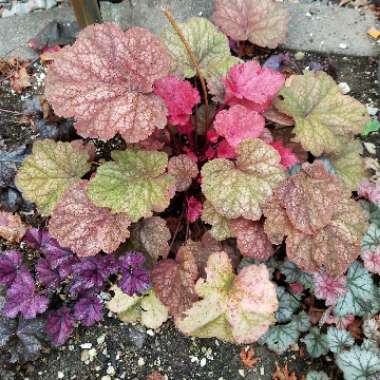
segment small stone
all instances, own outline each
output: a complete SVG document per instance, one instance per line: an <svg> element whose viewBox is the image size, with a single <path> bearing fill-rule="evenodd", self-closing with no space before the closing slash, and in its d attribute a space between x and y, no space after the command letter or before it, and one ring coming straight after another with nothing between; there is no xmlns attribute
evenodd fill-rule
<svg viewBox="0 0 380 380"><path fill-rule="evenodd" d="M306 15L306 17L310 17L308 18L312 17L312 14L309 12L307 12Z"/></svg>
<svg viewBox="0 0 380 380"><path fill-rule="evenodd" d="M92 348L92 343L84 343L79 346L83 349L88 349Z"/></svg>
<svg viewBox="0 0 380 380"><path fill-rule="evenodd" d="M348 47L349 46L345 43L340 43L339 46L339 48L343 49L347 49Z"/></svg>
<svg viewBox="0 0 380 380"><path fill-rule="evenodd" d="M244 369L239 369L238 372L241 377L245 377L245 373Z"/></svg>
<svg viewBox="0 0 380 380"><path fill-rule="evenodd" d="M139 365L137 366L144 366L145 362L145 361L141 356L138 360L137 364Z"/></svg>
<svg viewBox="0 0 380 380"><path fill-rule="evenodd" d="M101 345L102 344L103 344L105 340L106 334L104 334L100 335L97 339L97 344Z"/></svg>
<svg viewBox="0 0 380 380"><path fill-rule="evenodd" d="M370 106L367 106L367 110L369 115L374 116L376 116L379 110L378 108Z"/></svg>
<svg viewBox="0 0 380 380"><path fill-rule="evenodd" d="M83 363L84 362L88 360L89 358L89 352L88 350L84 350L81 352L80 359Z"/></svg>
<svg viewBox="0 0 380 380"><path fill-rule="evenodd" d="M305 56L305 53L303 52L297 52L294 56L297 61L303 60Z"/></svg>
<svg viewBox="0 0 380 380"><path fill-rule="evenodd" d="M200 362L200 366L203 367L205 366L207 362L206 358L202 358Z"/></svg>
<svg viewBox="0 0 380 380"><path fill-rule="evenodd" d="M155 333L152 329L148 329L147 332L148 335L153 336L155 335Z"/></svg>
<svg viewBox="0 0 380 380"><path fill-rule="evenodd" d="M111 377L108 375L104 375L106 376L102 376L101 380L111 380Z"/></svg>
<svg viewBox="0 0 380 380"><path fill-rule="evenodd" d="M260 375L263 376L264 376L265 372L265 369L262 365L260 368Z"/></svg>
<svg viewBox="0 0 380 380"><path fill-rule="evenodd" d="M348 94L351 90L350 86L345 82L342 82L338 84L339 89L342 94Z"/></svg>
<svg viewBox="0 0 380 380"><path fill-rule="evenodd" d="M64 373L62 371L58 371L57 375L58 379L63 379L64 377Z"/></svg>
<svg viewBox="0 0 380 380"><path fill-rule="evenodd" d="M107 374L111 376L114 376L116 372L113 366L109 366L106 371Z"/></svg>

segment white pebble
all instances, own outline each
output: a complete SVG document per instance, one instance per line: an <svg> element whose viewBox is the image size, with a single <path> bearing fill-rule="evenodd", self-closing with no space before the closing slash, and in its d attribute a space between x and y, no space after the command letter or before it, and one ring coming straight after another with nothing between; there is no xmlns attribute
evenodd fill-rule
<svg viewBox="0 0 380 380"><path fill-rule="evenodd" d="M113 366L109 366L106 371L107 374L111 376L115 375L116 372Z"/></svg>
<svg viewBox="0 0 380 380"><path fill-rule="evenodd" d="M369 114L369 115L373 116L377 115L377 114L379 110L378 108L370 106L367 106L367 110Z"/></svg>
<svg viewBox="0 0 380 380"><path fill-rule="evenodd" d="M146 331L148 335L153 336L155 335L155 332L151 329L149 329Z"/></svg>
<svg viewBox="0 0 380 380"><path fill-rule="evenodd" d="M296 60L303 60L305 56L305 53L303 52L296 52L294 56Z"/></svg>
<svg viewBox="0 0 380 380"><path fill-rule="evenodd" d="M84 343L79 346L83 349L88 349L92 348L92 343Z"/></svg>
<svg viewBox="0 0 380 380"><path fill-rule="evenodd" d="M104 334L100 335L97 339L97 344L102 345L100 344L104 343L106 335L107 334Z"/></svg>
<svg viewBox="0 0 380 380"><path fill-rule="evenodd" d="M108 375L106 375L102 377L101 380L111 380L111 377Z"/></svg>
<svg viewBox="0 0 380 380"><path fill-rule="evenodd" d="M64 373L60 371L58 371L57 375L58 379L63 379L64 377Z"/></svg>
<svg viewBox="0 0 380 380"><path fill-rule="evenodd" d="M340 43L339 46L339 48L343 49L347 49L348 47L349 46L345 43Z"/></svg>
<svg viewBox="0 0 380 380"><path fill-rule="evenodd" d="M351 90L350 86L345 82L342 82L338 84L339 89L342 94L348 94Z"/></svg>
<svg viewBox="0 0 380 380"><path fill-rule="evenodd" d="M207 362L206 358L202 358L200 362L200 366L203 367L205 366Z"/></svg>
<svg viewBox="0 0 380 380"><path fill-rule="evenodd" d="M241 377L245 377L245 373L244 369L239 369L238 372Z"/></svg>
<svg viewBox="0 0 380 380"><path fill-rule="evenodd" d="M145 362L145 361L141 356L138 360L137 364L139 365L137 366L144 366Z"/></svg>

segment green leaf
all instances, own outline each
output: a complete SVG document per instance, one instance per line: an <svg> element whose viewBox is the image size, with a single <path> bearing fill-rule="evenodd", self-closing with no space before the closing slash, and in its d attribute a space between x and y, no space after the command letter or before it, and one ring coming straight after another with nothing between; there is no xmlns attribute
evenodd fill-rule
<svg viewBox="0 0 380 380"><path fill-rule="evenodd" d="M334 311L337 316L344 316L349 314L353 314L357 316L363 316L371 313L371 308L377 297L377 292L372 277L359 261L355 261L350 267L347 273L347 291L345 295L338 299Z"/></svg>
<svg viewBox="0 0 380 380"><path fill-rule="evenodd" d="M300 333L297 328L297 324L293 321L283 325L279 325L271 326L268 331L260 341L265 343L269 349L275 352L280 355L284 353L292 344L296 343L299 337Z"/></svg>
<svg viewBox="0 0 380 380"><path fill-rule="evenodd" d="M300 142L304 149L311 152L315 156L319 156L324 153L333 153L341 144L340 137L345 136L350 137L361 132L364 125L368 122L369 118L366 108L360 102L349 96L341 94L340 90L333 79L327 74L321 71L305 71L303 75L293 75L287 79L285 86L280 92L280 98L274 105L279 111L293 117L295 121L295 126L293 130L295 134L294 142Z"/></svg>
<svg viewBox="0 0 380 380"><path fill-rule="evenodd" d="M295 314L292 318L292 321L294 321L299 332L304 332L308 331L311 325L310 319L309 315L306 312L302 311L301 312L296 315Z"/></svg>
<svg viewBox="0 0 380 380"><path fill-rule="evenodd" d="M231 56L227 37L214 26L211 22L204 18L194 17L183 23L177 23L197 62L202 76L207 79L224 70L235 61ZM162 38L167 48L172 61L172 70L178 74L182 74L185 78L195 77L196 71L187 51L181 39L175 30L170 26L164 30Z"/></svg>
<svg viewBox="0 0 380 380"><path fill-rule="evenodd" d="M354 345L355 342L353 337L349 331L342 329L338 329L335 327L329 327L327 331L327 340L330 351L334 353L338 353L343 351L348 348Z"/></svg>
<svg viewBox="0 0 380 380"><path fill-rule="evenodd" d="M362 249L365 250L375 250L380 244L380 226L376 224L372 223L369 227L362 240Z"/></svg>
<svg viewBox="0 0 380 380"><path fill-rule="evenodd" d="M299 300L294 296L287 292L284 287L278 286L277 289L277 295L279 303L279 307L276 313L276 320L280 323L282 323L290 321L295 311L299 308L300 304Z"/></svg>
<svg viewBox="0 0 380 380"><path fill-rule="evenodd" d="M186 334L203 338L215 337L227 341L242 343L252 343L258 340L267 330L274 321L274 313L278 306L274 284L269 281L269 274L265 265L251 265L244 268L235 276L228 255L224 252L214 252L209 257L206 270L207 276L206 281L202 278L197 281L195 288L198 295L202 299L194 303L192 307L185 312L185 316L182 320L176 321L177 327Z"/></svg>
<svg viewBox="0 0 380 380"><path fill-rule="evenodd" d="M364 161L361 155L363 152L363 148L361 142L358 140L350 140L345 144L336 152L330 155L327 155L327 157L331 162L337 174L348 188L352 191L356 191L360 182L365 178L365 172Z"/></svg>
<svg viewBox="0 0 380 380"><path fill-rule="evenodd" d="M210 231L211 236L215 238L216 240L220 241L224 240L233 236L229 226L229 219L218 213L209 201L205 201L203 205L203 210L201 218L204 222L211 225L212 227Z"/></svg>
<svg viewBox="0 0 380 380"><path fill-rule="evenodd" d="M380 210L377 205L371 202L369 202L365 200L359 200L359 202L361 206L366 212L368 216L369 222L377 225L380 226Z"/></svg>
<svg viewBox="0 0 380 380"><path fill-rule="evenodd" d="M364 127L361 135L364 137L367 137L370 133L375 132L377 132L380 128L380 122L376 119L371 119Z"/></svg>
<svg viewBox="0 0 380 380"><path fill-rule="evenodd" d="M126 212L134 223L143 217L151 217L153 212L163 212L168 206L173 192L174 178L165 173L168 161L168 155L163 152L143 150L112 151L112 157L114 161L106 162L98 168L95 178L91 179L89 185L88 194L93 203L99 207L108 207L114 212Z"/></svg>
<svg viewBox="0 0 380 380"><path fill-rule="evenodd" d="M380 371L380 359L378 355L371 351L367 351L357 346L353 346L349 351L345 351L337 355L336 359L336 363L341 370L343 371L345 380L374 380L376 379L375 375Z"/></svg>
<svg viewBox="0 0 380 380"><path fill-rule="evenodd" d="M309 354L312 358L317 358L328 353L328 343L326 334L322 334L320 333L320 329L316 327L312 327L314 328L311 328L309 334L306 335L303 339L304 342L306 346L306 348Z"/></svg>
<svg viewBox="0 0 380 380"><path fill-rule="evenodd" d="M256 220L260 219L262 213L261 206L272 194L272 188L284 180L286 176L283 168L280 164L280 157L276 150L259 139L247 139L240 144L236 150L238 156L236 163L230 160L224 159L215 159L208 162L202 167L201 173L203 178L202 185L202 190L207 199L212 205L218 213L230 219L234 219L241 216L247 219Z"/></svg>
<svg viewBox="0 0 380 380"><path fill-rule="evenodd" d="M89 155L84 149L80 149L68 142L57 142L47 139L34 142L32 154L25 159L17 174L15 181L17 187L23 194L24 198L35 203L43 216L48 216L67 188L79 181L82 176L90 170L90 164L88 163Z"/></svg>
<svg viewBox="0 0 380 380"><path fill-rule="evenodd" d="M113 312L116 313L119 319L127 323L140 322L145 326L152 329L155 329L161 326L168 318L168 310L160 301L152 288L146 295L140 296L130 296L126 294L119 288L115 285L111 289L115 294L107 304L107 308Z"/></svg>
<svg viewBox="0 0 380 380"><path fill-rule="evenodd" d="M369 339L363 339L363 341L360 347L362 350L374 352L376 355L380 356L380 349L377 342L373 340Z"/></svg>
<svg viewBox="0 0 380 380"><path fill-rule="evenodd" d="M330 377L323 371L316 371L312 370L307 373L306 380L330 380Z"/></svg>
<svg viewBox="0 0 380 380"><path fill-rule="evenodd" d="M299 282L300 283L307 289L312 289L314 285L313 277L310 273L304 272L299 269L297 265L292 262L288 260L285 260L279 269L286 277L286 281L289 283Z"/></svg>

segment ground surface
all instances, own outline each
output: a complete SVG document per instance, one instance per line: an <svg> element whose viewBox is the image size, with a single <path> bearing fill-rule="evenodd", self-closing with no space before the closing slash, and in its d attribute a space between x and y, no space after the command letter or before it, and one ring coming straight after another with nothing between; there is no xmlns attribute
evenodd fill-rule
<svg viewBox="0 0 380 380"><path fill-rule="evenodd" d="M173 380L236 380L244 378L250 380L270 380L277 360L282 363L287 360L290 369L295 370L299 380L311 367L329 370L332 379L337 380L340 376L334 367L325 362L312 362L306 357L300 357L300 347L296 347L285 357L281 358L261 347L257 347L257 354L262 360L254 369L244 369L239 357L241 347L225 344L212 339L206 340L185 338L176 330L171 322L165 324L159 332L148 331L138 326L125 325L112 318L108 318L99 325L89 328L80 328L69 342L59 350L53 349L36 362L12 369L4 380L13 379L50 380L59 378L85 380L89 379L114 380L120 379L135 380L145 380L149 374L156 370ZM331 67L336 69L338 82L346 82L351 88L350 94L371 107L380 107L378 85L376 78L376 61L365 57L324 56L317 54L306 53L305 58L297 63L301 68L312 62L329 62ZM20 125L20 116L16 114L0 112L0 148L11 148L24 144L31 144L36 137L36 133L30 126ZM21 96L10 92L6 85L0 89L0 109L22 111L23 97L30 97L32 93L42 93L42 88L36 83L35 88ZM39 219L35 219L26 212L23 217L30 223L37 224ZM374 134L369 138L373 142L380 142L379 134ZM41 79L40 73L37 77Z"/></svg>

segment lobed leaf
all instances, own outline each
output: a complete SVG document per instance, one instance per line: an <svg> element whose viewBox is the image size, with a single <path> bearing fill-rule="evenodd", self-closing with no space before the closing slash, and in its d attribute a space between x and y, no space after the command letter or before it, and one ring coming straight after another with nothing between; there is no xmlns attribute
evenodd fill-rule
<svg viewBox="0 0 380 380"><path fill-rule="evenodd" d="M151 256L153 260L157 260L160 256L164 258L168 257L169 251L169 246L168 242L171 238L171 234L165 220L160 217L153 217L144 219L140 222L135 230L140 243L142 244L144 250Z"/></svg>
<svg viewBox="0 0 380 380"><path fill-rule="evenodd" d="M299 300L293 295L286 291L284 287L280 286L276 288L279 305L278 309L276 313L276 322L283 323L291 321L294 313L300 306Z"/></svg>
<svg viewBox="0 0 380 380"><path fill-rule="evenodd" d="M236 150L239 155L235 163L226 159L217 159L207 162L203 167L201 172L203 179L202 186L202 190L207 199L219 214L231 219L242 217L246 219L255 220L260 219L262 213L261 206L272 194L272 188L277 185L286 177L280 162L280 158L277 152L271 147L259 139L252 140L248 139L241 143Z"/></svg>
<svg viewBox="0 0 380 380"><path fill-rule="evenodd" d="M321 334L319 327L312 327L309 333L303 339L306 346L307 351L312 358L317 358L327 354L329 349L328 342L326 334Z"/></svg>
<svg viewBox="0 0 380 380"><path fill-rule="evenodd" d="M198 167L195 161L185 154L180 155L171 157L168 163L168 173L175 178L175 183L176 191L183 191L187 190L190 186L193 179L197 177L199 173Z"/></svg>
<svg viewBox="0 0 380 380"><path fill-rule="evenodd" d="M88 181L80 181L69 188L63 195L59 202L52 211L52 215L49 224L49 231L61 246L69 248L79 256L93 256L102 251L106 253L111 253L117 249L121 243L125 241L129 236L129 229L130 221L126 213L112 214L109 209L95 206L89 199L87 195Z"/></svg>
<svg viewBox="0 0 380 380"><path fill-rule="evenodd" d="M269 280L269 274L265 265L251 265L242 269L235 278L230 261L225 252L217 252L210 255L206 269L207 279L199 279L196 285L196 292L202 299L194 303L191 309L187 310L183 319L177 322L178 328L186 334L198 337L216 337L223 340L241 343L249 343L257 341L274 321L273 313L278 306L274 286Z"/></svg>
<svg viewBox="0 0 380 380"><path fill-rule="evenodd" d="M287 79L285 86L280 92L281 99L276 100L275 106L279 111L293 117L295 121L295 126L293 130L295 136L294 141L301 143L304 149L309 151L315 156L319 156L324 153L331 153L337 150L341 144L341 138L345 136L351 137L355 134L361 133L363 126L368 122L369 118L366 108L359 102L353 98L340 92L339 88L331 77L322 71L305 71L303 75L294 75Z"/></svg>
<svg viewBox="0 0 380 380"><path fill-rule="evenodd" d="M88 153L84 150L65 142L56 142L48 139L37 141L33 144L33 149L32 154L25 159L17 174L15 182L17 186L27 200L35 202L41 214L45 216L49 215L61 198L64 192L73 184L79 182L80 178L90 170L90 165L88 162Z"/></svg>
<svg viewBox="0 0 380 380"><path fill-rule="evenodd" d="M73 46L67 46L55 54L53 63L49 67L45 87L45 93L56 114L63 117L75 117L75 128L82 137L89 137L107 140L119 133L128 143L134 143L145 139L151 135L156 127L162 129L166 124L166 108L162 99L152 93L154 81L167 75L169 70L169 58L160 40L146 29L133 27L124 32L110 22L88 26L81 32Z"/></svg>
<svg viewBox="0 0 380 380"><path fill-rule="evenodd" d="M237 245L240 251L243 256L263 261L268 260L273 255L274 251L272 245L264 231L263 225L259 222L254 222L240 218L235 220L230 221L230 228L237 240Z"/></svg>
<svg viewBox="0 0 380 380"><path fill-rule="evenodd" d="M258 138L262 133L265 126L265 118L257 112L246 108L240 105L235 105L226 110L219 111L216 115L214 122L214 127L217 133L225 138L229 145L235 148L243 141L248 138Z"/></svg>
<svg viewBox="0 0 380 380"><path fill-rule="evenodd" d="M379 356L375 353L370 351L365 350L355 345L349 351L345 351L337 355L336 362L337 366L343 371L345 380L363 380L374 379L376 374L380 371L380 360Z"/></svg>
<svg viewBox="0 0 380 380"><path fill-rule="evenodd" d="M14 214L3 211L0 210L0 237L8 241L13 243L18 242L22 239L26 232L26 227L18 214Z"/></svg>
<svg viewBox="0 0 380 380"><path fill-rule="evenodd" d="M199 67L202 76L207 79L213 76L218 76L218 72L223 71L225 64L230 65L229 61L234 59L231 56L227 37L214 26L211 22L204 18L198 17L193 17L184 23L177 23L195 58ZM170 26L164 30L162 38L171 58L172 70L173 71L187 78L193 77L197 72L181 39L175 30Z"/></svg>
<svg viewBox="0 0 380 380"><path fill-rule="evenodd" d="M281 43L285 42L287 36L288 14L287 9L271 0L217 0L215 3L215 10L212 18L214 22L225 34L238 41L248 40L254 44L262 47L275 48Z"/></svg>
<svg viewBox="0 0 380 380"><path fill-rule="evenodd" d="M292 321L286 324L279 324L270 327L267 333L263 336L262 341L266 344L269 349L273 351L279 355L283 354L291 345L296 343L300 335L295 322Z"/></svg>
<svg viewBox="0 0 380 380"><path fill-rule="evenodd" d="M323 371L316 371L312 370L307 373L306 380L330 380L330 377Z"/></svg>
<svg viewBox="0 0 380 380"><path fill-rule="evenodd" d="M219 241L224 240L233 236L232 232L229 225L229 219L218 213L209 201L206 200L203 205L203 210L201 218L204 222L211 225L210 233L212 237Z"/></svg>
<svg viewBox="0 0 380 380"><path fill-rule="evenodd" d="M344 351L354 345L355 341L353 337L349 331L343 329L339 329L335 327L329 327L326 334L328 346L330 351L336 354Z"/></svg>
<svg viewBox="0 0 380 380"><path fill-rule="evenodd" d="M166 153L154 151L130 150L124 151L113 151L112 154L113 161L105 163L98 168L95 178L91 179L89 184L88 193L90 199L97 207L108 207L114 212L124 212L128 215L132 222L136 222L142 217L151 217L152 211L159 212L164 211L168 206L173 193L174 179L173 177L165 173L168 160Z"/></svg>

